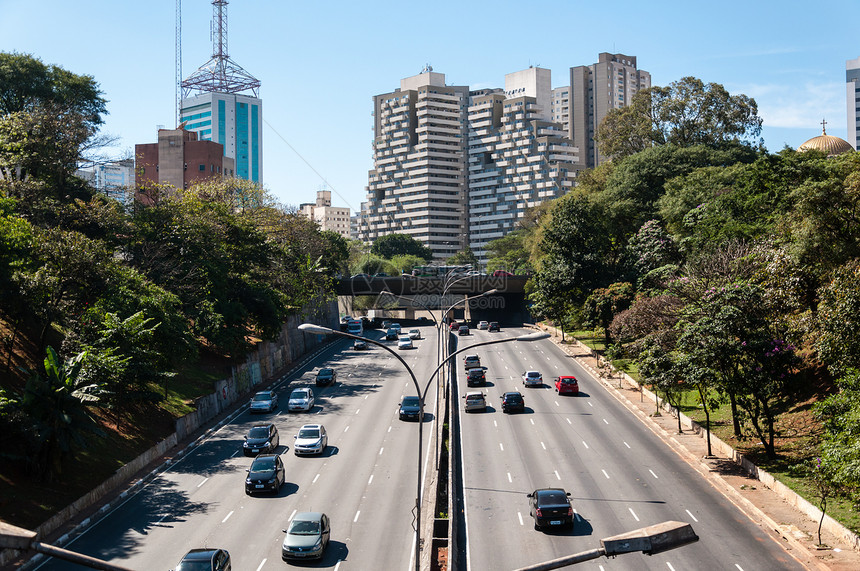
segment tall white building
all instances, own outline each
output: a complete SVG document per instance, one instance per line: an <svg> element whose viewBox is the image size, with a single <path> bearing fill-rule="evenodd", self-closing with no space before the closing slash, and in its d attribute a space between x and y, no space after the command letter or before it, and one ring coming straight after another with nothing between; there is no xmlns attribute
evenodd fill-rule
<svg viewBox="0 0 860 571"><path fill-rule="evenodd" d="M516 224L525 214L527 209L564 195L573 186L578 154L561 125L551 120L551 103L550 70L530 68L521 72L506 75L505 89L472 94L469 110L468 192L469 218L469 243L474 254L482 261L486 261L486 246L489 241L502 237L516 228Z"/></svg>
<svg viewBox="0 0 860 571"><path fill-rule="evenodd" d="M302 214L318 223L323 231L333 231L348 239L350 238L350 209L347 207L336 207L332 206L331 197L331 191L325 190L321 190L317 192L316 203L300 204L300 210Z"/></svg>
<svg viewBox="0 0 860 571"><path fill-rule="evenodd" d="M130 190L134 188L135 182L134 159L125 159L84 167L76 171L76 176L88 181L95 189L111 198L126 204L129 203L132 194Z"/></svg>
<svg viewBox="0 0 860 571"><path fill-rule="evenodd" d="M381 236L394 233L406 234L421 242L432 251L435 259L441 261L464 249L466 242L466 159L468 86L446 86L444 74L434 72L428 67L421 74L400 80L400 89L374 97L374 137L373 150L374 168L368 175L366 222L360 229L360 239L369 243Z"/></svg>
<svg viewBox="0 0 860 571"><path fill-rule="evenodd" d="M847 135L846 140L856 151L858 148L858 138L860 138L860 58L846 61L846 96L847 118Z"/></svg>

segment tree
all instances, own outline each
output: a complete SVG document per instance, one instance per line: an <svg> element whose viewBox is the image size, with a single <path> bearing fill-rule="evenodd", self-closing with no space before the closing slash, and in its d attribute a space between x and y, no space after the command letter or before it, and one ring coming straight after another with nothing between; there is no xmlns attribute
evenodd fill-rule
<svg viewBox="0 0 860 571"><path fill-rule="evenodd" d="M831 281L819 290L820 302L818 308L817 322L820 333L817 340L816 347L822 359L834 375L839 376L845 375L849 370L860 370L860 337L857 333L860 328L860 260L855 260L833 271Z"/></svg>
<svg viewBox="0 0 860 571"><path fill-rule="evenodd" d="M531 268L529 252L526 242L526 235L529 231L522 229L517 229L500 238L495 239L486 244L487 264L487 272L491 273L496 270L503 270L513 273L517 273L522 270Z"/></svg>
<svg viewBox="0 0 860 571"><path fill-rule="evenodd" d="M728 144L741 144L754 147L761 145L760 134L763 120L757 115L757 105L755 100L745 95L730 95L721 84L713 83L706 84L696 77L685 77L665 87L656 86L636 92L629 106L611 110L600 124L596 138L602 154L615 158L628 156L650 146L672 144L684 147L699 145L718 147Z"/></svg>
<svg viewBox="0 0 860 571"><path fill-rule="evenodd" d="M469 246L466 246L466 248L447 259L446 264L449 265L455 265L462 266L467 265L476 270L479 266L479 261Z"/></svg>
<svg viewBox="0 0 860 571"><path fill-rule="evenodd" d="M610 325L614 317L619 313L629 308L634 298L634 290L632 284L625 282L612 283L608 288L600 288L593 290L586 300L583 309L583 316L586 325L593 328L598 327L603 328L605 344L607 348L611 342L611 336Z"/></svg>
<svg viewBox="0 0 860 571"><path fill-rule="evenodd" d="M823 421L825 432L821 448L824 465L828 469L829 481L844 490L848 490L855 502L860 498L860 440L860 370L850 369L836 381L838 392L815 404L814 409L817 418Z"/></svg>
<svg viewBox="0 0 860 571"><path fill-rule="evenodd" d="M376 239L371 248L371 253L381 257L389 259L396 255L414 255L420 257L429 262L433 257L432 251L416 239L404 234L389 234Z"/></svg>

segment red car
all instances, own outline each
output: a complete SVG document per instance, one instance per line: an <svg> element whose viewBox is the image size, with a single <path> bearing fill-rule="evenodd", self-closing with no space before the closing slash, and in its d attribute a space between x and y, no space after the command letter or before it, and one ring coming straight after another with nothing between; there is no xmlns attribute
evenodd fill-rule
<svg viewBox="0 0 860 571"><path fill-rule="evenodd" d="M570 394L577 395L579 391L578 382L574 376L561 376L556 379L555 384L556 391L560 394Z"/></svg>

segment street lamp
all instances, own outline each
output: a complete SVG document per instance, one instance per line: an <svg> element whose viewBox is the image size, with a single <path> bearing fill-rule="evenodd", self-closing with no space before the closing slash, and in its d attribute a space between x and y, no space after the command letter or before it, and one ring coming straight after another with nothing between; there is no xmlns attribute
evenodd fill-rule
<svg viewBox="0 0 860 571"><path fill-rule="evenodd" d="M496 339L491 341L487 341L465 347L451 354L440 363L427 380L423 393L412 370L399 354L386 345L376 340L366 338L315 324L305 323L298 326L298 329L304 332L321 335L330 334L356 339L362 339L384 349L393 355L407 370L411 378L419 399L418 462L418 468L416 502L415 506L417 523L415 529L416 534L415 551L415 571L420 571L421 529L422 458L424 398L433 379L445 364L461 352L483 346L507 342L520 341L527 342L536 341L548 338L550 334L543 332L538 332L516 337Z"/></svg>

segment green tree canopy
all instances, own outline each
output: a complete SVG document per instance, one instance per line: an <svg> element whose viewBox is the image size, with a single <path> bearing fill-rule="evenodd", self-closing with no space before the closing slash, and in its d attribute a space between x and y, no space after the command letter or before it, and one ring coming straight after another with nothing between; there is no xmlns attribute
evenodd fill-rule
<svg viewBox="0 0 860 571"><path fill-rule="evenodd" d="M378 256L389 259L397 255L412 255L420 257L429 262L433 257L432 251L416 239L404 234L389 234L376 239L371 248L371 253Z"/></svg>

